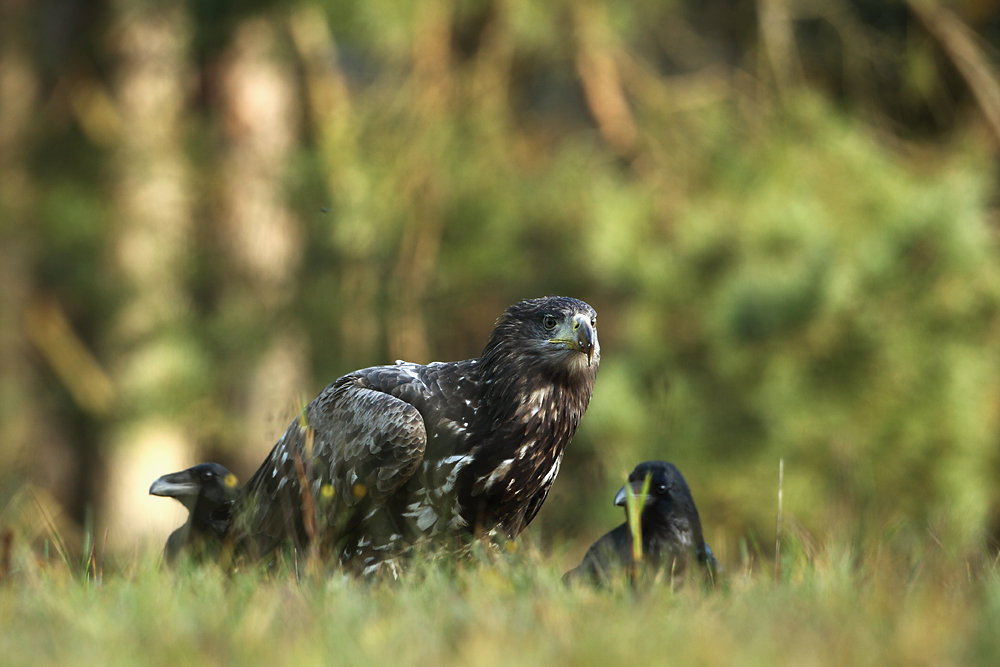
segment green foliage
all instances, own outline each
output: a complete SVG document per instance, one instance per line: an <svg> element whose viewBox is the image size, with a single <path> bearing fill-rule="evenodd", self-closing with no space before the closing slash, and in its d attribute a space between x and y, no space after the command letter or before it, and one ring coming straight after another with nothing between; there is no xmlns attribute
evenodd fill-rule
<svg viewBox="0 0 1000 667"><path fill-rule="evenodd" d="M119 88L130 53L113 51L125 5L106 8L115 21L87 24L86 64L66 73L17 140L30 193L17 220L3 222L23 267L3 296L2 358L26 358L18 310L37 293L51 294L67 313L73 330L113 379L119 400L109 415L83 415L41 360L4 385L3 395L24 397L4 414L4 460L29 460L38 442L64 443L81 464L68 503L96 502L101 525L100 455L111 462L144 418L183 431L203 456L230 456L245 480L261 458L246 445L264 438L253 410L266 411L280 431L293 406L345 372L419 351L418 362L476 356L501 309L522 298L563 292L597 308L603 359L592 405L567 453L555 489L530 530L540 546L599 535L622 519L610 499L627 471L646 458L673 460L690 482L711 546L727 562L744 536L772 532L778 459L787 461L785 510L813 535L846 525L860 535L905 520L942 527L941 537L969 550L989 539L1000 515L998 442L1000 261L992 225L996 170L975 128L964 122L932 144L904 144L876 118L813 81L774 96L751 38L753 3L737 3L721 28L693 3L369 2L214 2L180 5L161 26L179 53L156 70L180 90L175 127L120 128L115 119L131 98ZM186 231L165 271L176 314L135 316L133 304L160 281L131 284L117 257L125 231L144 222L119 202L130 148L124 138L164 132L184 150L167 165L141 165L178 178ZM225 75L239 57L264 92L272 74L290 83L290 145L281 164L258 168L274 200L263 221L221 220L232 203L255 193L239 189L236 154L254 159L247 146L282 144L240 115L267 104L234 108ZM271 298L232 248L243 223L250 237L287 219L299 253ZM906 42L913 56L900 76L919 100L942 94L941 54L923 33ZM262 361L289 339L303 350L292 394L264 409L252 400L271 386ZM626 147L616 145L592 103L593 87L620 94L636 139ZM614 74L586 82L589 61L614 64ZM822 60L800 39L806 64ZM867 7L881 20L899 10ZM319 29L303 41L302 24Z"/></svg>
<svg viewBox="0 0 1000 667"><path fill-rule="evenodd" d="M998 381L996 327L999 286L995 247L984 211L987 190L976 158L955 160L925 175L878 146L864 127L842 118L808 95L787 109L766 140L732 138L730 155L692 195L667 234L655 224L629 224L628 206L616 202L592 207L596 218L613 209L619 216L614 244L603 240L602 221L591 224L591 264L605 270L614 285L631 284L637 296L617 306L613 351L608 348L586 428L620 470L646 457L675 460L692 482L709 526L723 518L766 531L773 515L778 457L789 460L790 508L817 530L846 511L853 517L872 509L876 522L900 515L926 519L939 511L949 512L955 537L974 543L997 500L993 491Z"/></svg>

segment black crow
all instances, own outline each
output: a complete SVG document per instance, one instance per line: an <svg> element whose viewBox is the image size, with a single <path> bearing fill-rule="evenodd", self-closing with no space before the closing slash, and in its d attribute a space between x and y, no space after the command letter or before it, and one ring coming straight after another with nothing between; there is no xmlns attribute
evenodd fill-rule
<svg viewBox="0 0 1000 667"><path fill-rule="evenodd" d="M601 537L590 547L579 566L566 574L564 579L568 581L582 579L601 584L609 583L616 575L624 573L634 577L641 572L656 574L662 572L672 576L683 574L691 557L713 577L721 568L703 538L700 519L688 486L680 471L673 464L662 461L647 461L638 465L629 476L627 484L618 491L614 500L616 506L626 506L626 487L630 487L638 500L647 476L649 480L648 492L640 514L642 567L638 569L633 554L633 538L627 521Z"/></svg>
<svg viewBox="0 0 1000 667"><path fill-rule="evenodd" d="M166 562L173 562L182 551L196 556L217 552L223 544L230 524L231 511L240 494L240 489L237 478L224 467L215 463L203 463L182 471L162 476L152 484L149 491L151 495L175 498L185 506L189 513L188 521L169 536L164 551Z"/></svg>

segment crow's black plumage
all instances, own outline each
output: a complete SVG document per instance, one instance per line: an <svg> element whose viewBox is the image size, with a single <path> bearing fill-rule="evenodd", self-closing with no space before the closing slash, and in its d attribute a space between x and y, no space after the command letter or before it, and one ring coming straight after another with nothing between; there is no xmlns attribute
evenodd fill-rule
<svg viewBox="0 0 1000 667"><path fill-rule="evenodd" d="M406 547L424 539L458 535L517 535L535 516L558 473L563 453L588 405L600 359L595 312L587 303L564 296L526 300L509 307L499 318L482 355L471 360L423 365L403 362L355 371L331 383L293 422L245 488L246 505L241 514L241 532L261 555L290 540L301 548L317 535L325 535L341 561L369 573ZM319 519L315 524L308 515L312 507Z"/></svg>
<svg viewBox="0 0 1000 667"><path fill-rule="evenodd" d="M189 513L188 521L169 536L164 551L166 562L173 562L184 550L195 556L216 551L222 544L229 528L231 511L240 494L240 489L237 478L224 467L215 463L203 463L180 472L165 475L153 482L148 493L152 495L175 498L187 508Z"/></svg>
<svg viewBox="0 0 1000 667"><path fill-rule="evenodd" d="M629 476L627 484L638 498L648 475L650 479L648 492L640 516L641 539L643 567L654 573L662 571L675 575L683 574L689 561L693 557L712 577L721 569L703 538L700 519L688 486L680 472L673 464L662 461L647 461L638 465ZM627 521L597 540L586 553L580 565L566 574L564 579L571 580L581 579L601 584L610 582L613 577L626 573L635 574L631 532ZM626 506L626 486L618 491L614 501L617 506Z"/></svg>

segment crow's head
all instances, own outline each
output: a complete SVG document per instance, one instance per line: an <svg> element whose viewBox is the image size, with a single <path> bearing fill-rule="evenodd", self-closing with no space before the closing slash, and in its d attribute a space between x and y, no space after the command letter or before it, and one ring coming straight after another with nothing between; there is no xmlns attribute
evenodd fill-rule
<svg viewBox="0 0 1000 667"><path fill-rule="evenodd" d="M150 494L174 498L183 504L189 511L188 521L169 536L165 549L165 559L170 563L182 552L191 549L216 549L220 547L230 525L232 508L240 494L240 488L236 477L221 465L213 463L203 463L183 471L166 475L156 480L150 487Z"/></svg>
<svg viewBox="0 0 1000 667"><path fill-rule="evenodd" d="M585 302L567 297L545 297L522 301L509 307L499 319L484 352L486 358L501 354L520 366L524 372L536 372L540 369L594 375L601 359L596 326L597 316L595 310Z"/></svg>
<svg viewBox="0 0 1000 667"><path fill-rule="evenodd" d="M237 478L224 467L215 463L203 463L182 471L162 476L151 485L149 492L152 495L175 498L187 508L195 521L202 516L206 519L217 509L235 502L239 495L240 489Z"/></svg>
<svg viewBox="0 0 1000 667"><path fill-rule="evenodd" d="M627 484L620 489L615 497L615 505L626 506L626 486L630 487L636 498L641 494L646 478L649 477L649 486L642 510L641 521L644 542L659 540L669 542L666 546L673 548L692 548L701 551L703 541L699 516L688 486L680 471L673 464L662 461L647 461L638 465L629 476Z"/></svg>

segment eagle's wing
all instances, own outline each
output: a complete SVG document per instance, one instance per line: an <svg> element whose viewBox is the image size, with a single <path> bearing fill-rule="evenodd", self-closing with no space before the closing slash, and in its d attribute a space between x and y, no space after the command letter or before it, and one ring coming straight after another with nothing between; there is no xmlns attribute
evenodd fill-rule
<svg viewBox="0 0 1000 667"><path fill-rule="evenodd" d="M367 495L377 503L382 502L410 477L423 457L427 440L423 418L413 405L371 386L364 377L348 377L336 383L329 395L325 391L312 403L309 420L315 430L314 455L321 465L328 466L329 478L340 498L350 507Z"/></svg>
<svg viewBox="0 0 1000 667"><path fill-rule="evenodd" d="M376 509L413 474L423 457L427 441L424 419L413 405L386 392L398 387L384 386L385 374L362 372L339 378L324 390L305 410L305 418L293 422L247 485L245 494L251 504L244 529L256 537L258 548L265 552L288 537L303 539L302 489L295 461L300 460L312 497L316 497L324 484L330 484L341 505L350 508L364 501L366 512Z"/></svg>

